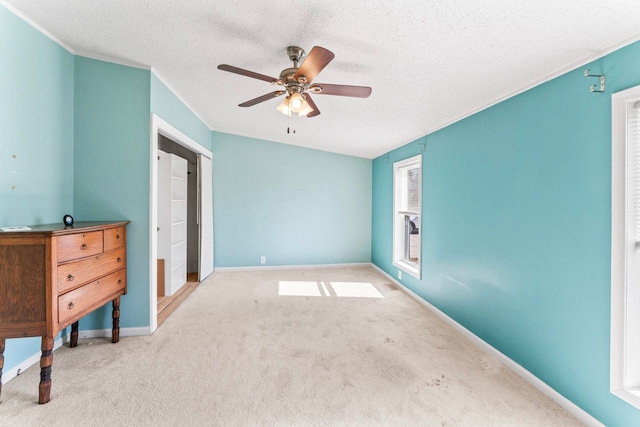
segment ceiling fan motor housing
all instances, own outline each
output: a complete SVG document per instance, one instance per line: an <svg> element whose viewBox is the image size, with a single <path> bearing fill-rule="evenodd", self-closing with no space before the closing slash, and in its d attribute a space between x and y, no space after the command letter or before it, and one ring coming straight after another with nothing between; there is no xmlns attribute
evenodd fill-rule
<svg viewBox="0 0 640 427"><path fill-rule="evenodd" d="M302 76L296 80L295 75L299 68L286 68L280 73L280 77L278 83L286 87L289 94L296 93L302 93L307 89L306 80L307 79Z"/></svg>
<svg viewBox="0 0 640 427"><path fill-rule="evenodd" d="M289 46L287 49L287 53L291 61L295 63L300 62L303 58L305 54L305 50L300 47L296 46ZM295 67L297 67L297 64L294 64Z"/></svg>
<svg viewBox="0 0 640 427"><path fill-rule="evenodd" d="M293 67L284 69L280 74L278 83L286 87L288 94L290 95L294 93L304 93L307 89L307 80L305 76L299 76L297 80L294 75L299 71L298 63L304 58L305 52L301 47L295 46L289 46L287 49L287 53L291 61L293 61Z"/></svg>

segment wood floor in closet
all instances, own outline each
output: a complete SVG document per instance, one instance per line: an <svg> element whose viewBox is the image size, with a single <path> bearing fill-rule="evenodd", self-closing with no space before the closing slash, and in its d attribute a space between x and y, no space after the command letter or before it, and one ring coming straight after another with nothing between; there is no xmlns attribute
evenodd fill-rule
<svg viewBox="0 0 640 427"><path fill-rule="evenodd" d="M187 273L187 281L173 296L158 297L157 310L158 314L157 324L159 328L162 324L175 310L195 289L199 284L198 277L198 273Z"/></svg>

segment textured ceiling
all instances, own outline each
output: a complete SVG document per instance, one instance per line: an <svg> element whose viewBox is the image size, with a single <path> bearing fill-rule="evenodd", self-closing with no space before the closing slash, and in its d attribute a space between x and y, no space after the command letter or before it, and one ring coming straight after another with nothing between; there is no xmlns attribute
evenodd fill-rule
<svg viewBox="0 0 640 427"><path fill-rule="evenodd" d="M213 130L370 158L410 141L563 70L611 48L640 39L640 0L540 0L532 2L474 0L456 1L403 0L362 2L339 0L312 1L200 0L3 0L79 55L112 59L150 66ZM275 77L291 64L285 52L288 45L299 45L309 52L315 44L335 52L335 58L314 82L372 86L372 95L366 99L314 95L321 116L296 119L296 135L286 133L288 118L276 111L279 98L248 108L236 107L240 103L275 90L269 83L217 70L217 65L224 63ZM585 91L594 82L585 80Z"/></svg>

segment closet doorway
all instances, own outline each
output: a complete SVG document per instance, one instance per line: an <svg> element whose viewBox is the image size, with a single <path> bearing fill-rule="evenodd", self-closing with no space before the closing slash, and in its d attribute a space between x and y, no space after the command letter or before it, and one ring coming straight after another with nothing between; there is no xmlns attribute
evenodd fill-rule
<svg viewBox="0 0 640 427"><path fill-rule="evenodd" d="M213 270L213 227L211 153L154 114L152 120L151 207L150 247L151 257L150 268L151 288L150 296L151 332L158 328L168 316Z"/></svg>

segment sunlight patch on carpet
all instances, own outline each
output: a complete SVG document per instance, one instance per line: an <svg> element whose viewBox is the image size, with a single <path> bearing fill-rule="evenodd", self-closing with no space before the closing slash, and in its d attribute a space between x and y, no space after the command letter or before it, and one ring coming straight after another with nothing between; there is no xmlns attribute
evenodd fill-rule
<svg viewBox="0 0 640 427"><path fill-rule="evenodd" d="M279 281L279 296L322 296L319 288L317 282L309 281Z"/></svg>
<svg viewBox="0 0 640 427"><path fill-rule="evenodd" d="M372 283L360 282L329 282L337 297L350 297L373 298L384 298L382 294L374 287Z"/></svg>
<svg viewBox="0 0 640 427"><path fill-rule="evenodd" d="M332 289L333 293L336 297L367 298L385 298L372 283L366 282L328 282L326 285L325 282L303 281L279 281L278 295L282 296L329 297L333 296L330 290Z"/></svg>

